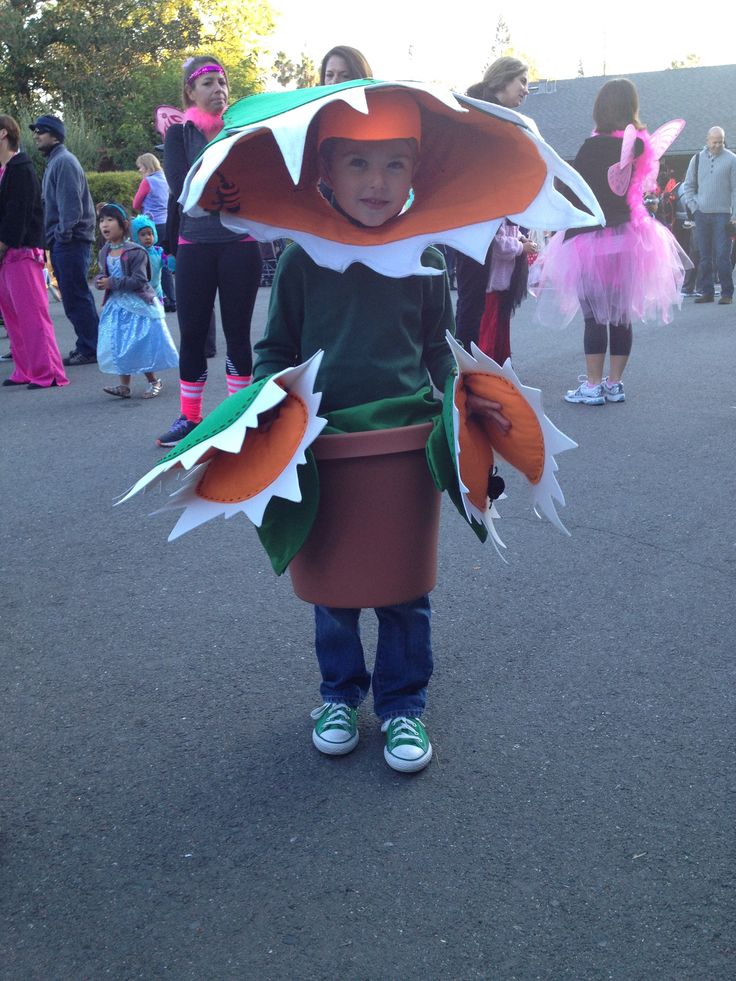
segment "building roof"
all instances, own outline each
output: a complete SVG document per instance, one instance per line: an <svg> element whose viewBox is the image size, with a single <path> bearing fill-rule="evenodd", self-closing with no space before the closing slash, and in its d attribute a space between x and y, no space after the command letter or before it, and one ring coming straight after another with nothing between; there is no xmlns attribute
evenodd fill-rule
<svg viewBox="0 0 736 981"><path fill-rule="evenodd" d="M731 97L736 89L736 65L717 66L674 69L626 75L637 86L640 102L640 115L650 132L663 123L675 117L684 118L687 124L668 152L668 156L690 155L703 148L708 128L719 125L726 131L726 143L736 145L736 101ZM583 142L593 129L592 110L598 90L612 76L597 76L558 80L542 80L530 93L521 111L536 122L543 136L565 160L572 160Z"/></svg>

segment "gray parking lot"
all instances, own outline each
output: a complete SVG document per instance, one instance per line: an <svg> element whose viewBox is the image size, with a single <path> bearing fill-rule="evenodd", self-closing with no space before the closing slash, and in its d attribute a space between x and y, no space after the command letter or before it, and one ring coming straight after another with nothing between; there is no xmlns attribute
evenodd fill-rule
<svg viewBox="0 0 736 981"><path fill-rule="evenodd" d="M247 520L215 521L168 545L172 515L149 516L159 500L147 496L113 509L113 501L161 457L153 439L178 413L178 381L170 372L160 399L118 401L105 396L96 366L69 368L71 385L62 390L2 389L2 745L0 977L13 981L65 979L418 979L720 981L734 977L734 639L736 399L736 318L733 307L696 306L689 299L672 326L636 330L624 405L568 406L561 397L582 369L580 324L556 333L532 326L528 301L511 328L515 367L523 382L543 388L546 412L580 447L559 457L568 539L534 516L517 481L511 480L498 529L508 545L508 565L474 540L447 501L443 504L440 583L433 595L435 668L426 720L436 754L428 770L409 778L386 768L378 724L364 705L359 748L346 758L325 759L311 745L309 712L318 702L310 611L272 571ZM205 399L210 409L225 395L222 338ZM72 333L58 303L51 304L63 352L72 346ZM261 289L253 334L262 332L269 290Z"/></svg>

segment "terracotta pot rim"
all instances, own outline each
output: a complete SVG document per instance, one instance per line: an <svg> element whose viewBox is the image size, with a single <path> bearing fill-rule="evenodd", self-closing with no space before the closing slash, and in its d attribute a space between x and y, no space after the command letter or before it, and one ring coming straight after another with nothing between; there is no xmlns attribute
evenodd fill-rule
<svg viewBox="0 0 736 981"><path fill-rule="evenodd" d="M424 448L432 428L432 422L428 422L415 425L350 433L331 434L319 436L311 447L317 460L344 459L385 455L414 451Z"/></svg>

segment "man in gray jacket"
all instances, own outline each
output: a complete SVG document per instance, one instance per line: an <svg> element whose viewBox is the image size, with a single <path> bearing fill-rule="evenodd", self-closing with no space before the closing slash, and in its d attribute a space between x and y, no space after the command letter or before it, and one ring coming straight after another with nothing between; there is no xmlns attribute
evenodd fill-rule
<svg viewBox="0 0 736 981"><path fill-rule="evenodd" d="M96 363L98 316L96 306L87 279L96 224L96 216L86 176L77 158L64 147L65 131L63 122L53 115L42 115L30 126L37 147L48 160L42 183L45 239L60 288L64 310L77 335L76 347L63 360L65 365L80 365Z"/></svg>
<svg viewBox="0 0 736 981"><path fill-rule="evenodd" d="M736 214L736 155L725 148L725 133L721 127L712 127L708 132L705 148L693 157L689 165L683 187L683 200L694 214L696 239L700 254L697 290L702 294L695 299L696 303L714 302L714 265L717 269L721 288L720 305L732 304L734 288L731 260L731 240L727 226Z"/></svg>

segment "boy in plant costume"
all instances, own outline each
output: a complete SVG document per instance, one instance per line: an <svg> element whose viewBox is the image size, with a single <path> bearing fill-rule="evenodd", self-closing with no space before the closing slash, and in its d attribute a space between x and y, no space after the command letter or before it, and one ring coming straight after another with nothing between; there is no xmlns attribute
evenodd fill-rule
<svg viewBox="0 0 736 981"><path fill-rule="evenodd" d="M494 445L528 477L540 509L558 523L551 497L561 500L551 453L573 445L525 400L513 371L450 345L454 321L442 257L429 243L439 240L475 255L484 254L504 214L548 227L589 221L553 190L553 175L563 175L597 216L598 210L591 194L517 114L410 85L361 81L300 96L302 103L264 118L249 99L250 120L227 120L222 140L211 144L186 181L184 206L230 212L232 227L265 239L288 236L296 241L282 256L274 283L266 335L256 348L254 384L236 409L233 396L151 474L133 492L176 465L217 467L207 453L247 453L263 436L265 418L276 429L293 381L309 379L302 400L309 404L316 383L326 420L311 414L293 458L308 464L299 475L299 489L273 491L294 505L270 498L254 503L263 491L218 495L193 473L172 504L188 508L174 531L185 530L216 514L249 513L279 572L308 535L319 491L307 445L327 422L333 433L435 422L427 454L437 487L449 490L480 538L493 531L488 486ZM433 750L421 719L432 669L429 597L425 595L375 609L380 624L373 676L366 669L355 608L316 606L316 650L322 676L322 705L314 711L313 744L324 754L350 753L358 743L357 708L372 686L375 710L386 736L384 759L395 770L414 773L429 764ZM432 396L428 378L446 392L445 409ZM301 523L298 534L282 542L285 526ZM332 190L330 203L317 191L320 181ZM475 124L459 116L475 107ZM261 434L253 441L246 430L260 426ZM515 432L528 444L519 452Z"/></svg>

